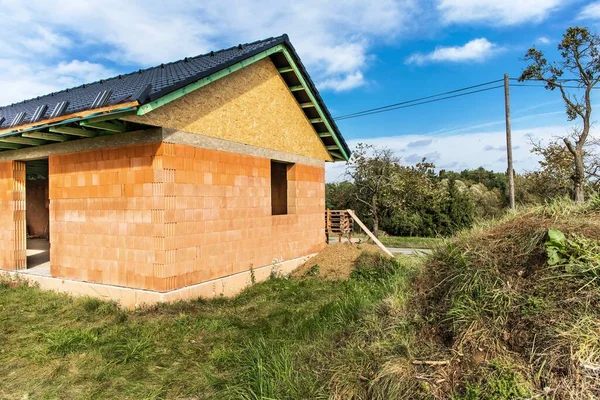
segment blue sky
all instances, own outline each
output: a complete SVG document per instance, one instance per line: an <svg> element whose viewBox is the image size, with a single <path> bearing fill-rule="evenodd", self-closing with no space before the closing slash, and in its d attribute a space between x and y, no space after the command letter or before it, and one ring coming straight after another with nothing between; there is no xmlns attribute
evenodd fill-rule
<svg viewBox="0 0 600 400"><path fill-rule="evenodd" d="M0 0L0 12L5 18L0 30L0 104L5 104L118 74L241 43L288 33L334 116L430 95L501 78L505 72L516 78L525 64L521 58L532 44L554 56L562 34L569 25L584 25L597 32L600 28L600 3L577 0L383 0L375 2L355 1L297 1L292 4L271 0L256 2L239 0L223 1L127 1L107 0L95 2L31 0L27 2ZM339 126L350 145L366 142L391 148L409 165L426 156L441 168L456 169L483 167L505 171L503 92L498 89L461 98L339 122ZM530 154L526 134L545 140L565 133L569 128L558 93L547 93L543 89L513 87L511 92L516 169L520 171L535 169L537 160ZM328 180L338 179L345 167L341 162L328 167Z"/></svg>

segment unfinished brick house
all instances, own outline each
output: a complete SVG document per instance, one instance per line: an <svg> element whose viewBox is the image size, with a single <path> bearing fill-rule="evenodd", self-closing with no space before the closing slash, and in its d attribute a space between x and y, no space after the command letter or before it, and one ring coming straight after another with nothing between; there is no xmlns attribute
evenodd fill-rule
<svg viewBox="0 0 600 400"><path fill-rule="evenodd" d="M234 293L244 287L252 275L261 280L277 267L288 271L325 246L324 217L325 202L324 162L347 160L350 152L287 36L284 35L126 74L0 108L0 268L39 282L43 288L104 297L137 304Z"/></svg>

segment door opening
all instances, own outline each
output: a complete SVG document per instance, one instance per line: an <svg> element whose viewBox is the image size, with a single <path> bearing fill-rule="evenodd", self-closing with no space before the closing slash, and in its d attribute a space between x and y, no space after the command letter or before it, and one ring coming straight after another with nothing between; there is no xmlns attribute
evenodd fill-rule
<svg viewBox="0 0 600 400"><path fill-rule="evenodd" d="M27 245L27 268L49 273L50 271L50 243L49 192L49 175L48 158L26 162L26 223Z"/></svg>

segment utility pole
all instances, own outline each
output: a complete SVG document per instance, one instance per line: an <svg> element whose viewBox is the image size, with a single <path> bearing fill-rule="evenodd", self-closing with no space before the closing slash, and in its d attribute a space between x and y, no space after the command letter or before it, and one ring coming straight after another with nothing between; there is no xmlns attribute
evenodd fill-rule
<svg viewBox="0 0 600 400"><path fill-rule="evenodd" d="M511 132L510 111L509 77L508 74L504 74L505 109L506 134L507 150L507 156L508 170L507 168L509 191L509 196L510 208L514 210L515 208L515 197L514 174L513 167L512 144Z"/></svg>

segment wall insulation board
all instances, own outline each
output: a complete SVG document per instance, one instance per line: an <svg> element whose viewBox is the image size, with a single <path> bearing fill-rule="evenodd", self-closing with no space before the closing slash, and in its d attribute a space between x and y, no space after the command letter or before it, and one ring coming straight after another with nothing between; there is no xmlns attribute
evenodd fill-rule
<svg viewBox="0 0 600 400"><path fill-rule="evenodd" d="M124 118L126 120L189 132L300 155L327 161L333 160L271 61L267 58L241 69L142 116L132 116Z"/></svg>

